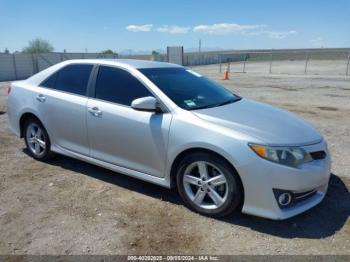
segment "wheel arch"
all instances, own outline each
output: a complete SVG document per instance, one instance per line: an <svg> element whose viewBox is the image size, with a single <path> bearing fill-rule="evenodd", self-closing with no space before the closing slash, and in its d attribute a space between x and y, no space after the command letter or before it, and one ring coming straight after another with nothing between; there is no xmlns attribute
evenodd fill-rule
<svg viewBox="0 0 350 262"><path fill-rule="evenodd" d="M20 132L20 138L23 138L24 136L24 125L28 119L33 118L37 119L43 126L42 122L34 113L30 112L25 112L27 113L23 113L20 118L19 122Z"/></svg>
<svg viewBox="0 0 350 262"><path fill-rule="evenodd" d="M213 150L205 148L199 147L192 147L194 148L189 148L184 150L178 154L177 155L171 165L170 172L170 187L172 188L176 187L176 171L180 163L186 156L194 153L201 152L212 154L220 158L228 164L235 172L239 180L241 188L242 188L242 199L241 208L244 202L244 188L242 180L237 170L231 162L225 157L221 154Z"/></svg>

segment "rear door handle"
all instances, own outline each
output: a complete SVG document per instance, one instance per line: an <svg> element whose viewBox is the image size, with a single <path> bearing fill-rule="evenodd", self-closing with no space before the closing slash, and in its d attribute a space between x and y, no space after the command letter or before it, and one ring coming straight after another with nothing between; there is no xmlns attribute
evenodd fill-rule
<svg viewBox="0 0 350 262"><path fill-rule="evenodd" d="M46 101L46 97L42 94L40 94L36 96L36 100L40 102L45 102Z"/></svg>
<svg viewBox="0 0 350 262"><path fill-rule="evenodd" d="M102 111L98 109L100 108L97 107L91 107L93 108L88 108L88 112L92 114L93 116L97 117L101 117L102 115Z"/></svg>

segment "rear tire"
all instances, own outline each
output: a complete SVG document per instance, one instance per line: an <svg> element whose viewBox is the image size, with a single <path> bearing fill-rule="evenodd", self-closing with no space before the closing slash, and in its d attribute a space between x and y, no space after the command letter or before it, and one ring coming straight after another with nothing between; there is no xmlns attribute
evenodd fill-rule
<svg viewBox="0 0 350 262"><path fill-rule="evenodd" d="M36 118L32 117L27 120L24 125L24 138L25 142L28 152L34 159L38 160L43 161L47 160L53 156L53 154L50 150L51 144L48 134L46 130L40 121Z"/></svg>
<svg viewBox="0 0 350 262"><path fill-rule="evenodd" d="M240 208L243 198L243 191L241 183L237 173L227 161L216 155L204 152L198 152L187 156L180 162L177 172L177 185L178 191L186 206L192 210L206 216L219 217L227 216L236 210Z"/></svg>

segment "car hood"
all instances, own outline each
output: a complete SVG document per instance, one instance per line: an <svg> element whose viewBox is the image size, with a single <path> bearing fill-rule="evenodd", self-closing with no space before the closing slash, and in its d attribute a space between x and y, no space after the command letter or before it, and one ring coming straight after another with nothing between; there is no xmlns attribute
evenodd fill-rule
<svg viewBox="0 0 350 262"><path fill-rule="evenodd" d="M217 107L191 111L197 116L202 119L221 126L234 130L250 137L253 137L259 141L271 145L303 145L316 143L323 139L322 138L321 134L310 124L291 113L262 103L246 99L243 99L234 103Z"/></svg>

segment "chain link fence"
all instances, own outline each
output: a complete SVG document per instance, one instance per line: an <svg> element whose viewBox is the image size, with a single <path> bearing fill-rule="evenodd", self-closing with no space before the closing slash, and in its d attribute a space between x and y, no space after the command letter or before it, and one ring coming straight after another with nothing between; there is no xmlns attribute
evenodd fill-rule
<svg viewBox="0 0 350 262"><path fill-rule="evenodd" d="M210 66L211 70L216 70L220 72L227 70L231 72L242 73L280 74L290 74L329 75L350 75L350 48L326 49L282 50L262 50L258 51L254 50L238 51L225 51L194 53L184 53L184 65L190 67L217 64L217 67Z"/></svg>
<svg viewBox="0 0 350 262"><path fill-rule="evenodd" d="M270 74L297 74L320 75L350 75L350 48L340 48L336 49L273 50L242 50L226 51L204 52L184 53L182 59L184 66L190 67L197 66L208 66L209 70L221 73L226 70L232 72ZM8 81L24 79L50 66L65 60L73 59L114 58L123 58L149 60L153 60L166 62L168 58L166 54L149 55L126 55L91 53L54 53L32 54L17 53L15 54L4 54L0 53L0 81Z"/></svg>

